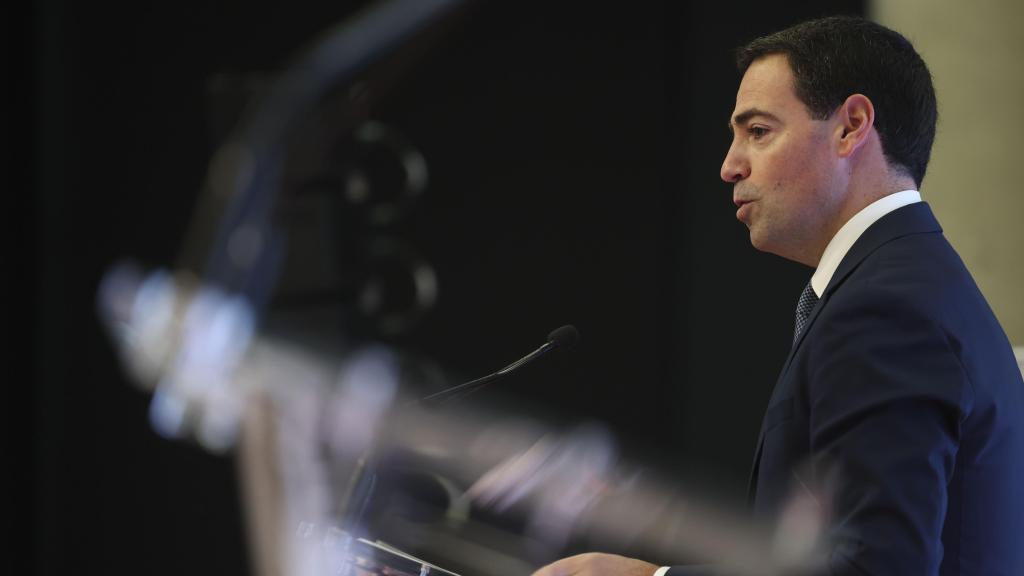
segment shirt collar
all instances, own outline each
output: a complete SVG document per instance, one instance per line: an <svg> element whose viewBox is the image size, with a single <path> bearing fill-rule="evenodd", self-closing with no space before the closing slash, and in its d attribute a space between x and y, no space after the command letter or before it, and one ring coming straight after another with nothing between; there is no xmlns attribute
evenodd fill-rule
<svg viewBox="0 0 1024 576"><path fill-rule="evenodd" d="M811 285L816 295L820 298L826 288L839 265L849 250L866 229L885 215L901 207L921 201L920 193L915 190L905 190L882 197L865 207L846 222L840 229L825 248L818 266L811 279Z"/></svg>

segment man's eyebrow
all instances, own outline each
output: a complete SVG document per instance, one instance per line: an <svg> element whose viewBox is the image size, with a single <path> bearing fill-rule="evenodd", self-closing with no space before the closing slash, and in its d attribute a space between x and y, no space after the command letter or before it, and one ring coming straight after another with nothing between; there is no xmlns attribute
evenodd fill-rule
<svg viewBox="0 0 1024 576"><path fill-rule="evenodd" d="M766 111L761 110L757 108L751 108L735 115L728 123L728 128L731 133L734 129L734 126L740 126L745 124L753 118L758 117L762 117L775 122L779 121L778 117Z"/></svg>

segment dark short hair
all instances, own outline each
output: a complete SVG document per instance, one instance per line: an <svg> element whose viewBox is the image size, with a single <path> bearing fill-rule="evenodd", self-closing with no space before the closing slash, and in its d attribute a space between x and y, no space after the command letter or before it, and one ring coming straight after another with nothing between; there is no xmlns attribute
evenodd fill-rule
<svg viewBox="0 0 1024 576"><path fill-rule="evenodd" d="M936 131L937 107L931 75L926 65L909 41L897 32L865 19L845 16L836 16L805 22L755 40L737 51L737 64L742 74L758 58L773 54L785 54L795 77L795 92L815 119L829 118L850 95L858 93L868 96L875 108L875 127L880 137L884 155L889 163L905 170L919 187L924 177Z"/></svg>

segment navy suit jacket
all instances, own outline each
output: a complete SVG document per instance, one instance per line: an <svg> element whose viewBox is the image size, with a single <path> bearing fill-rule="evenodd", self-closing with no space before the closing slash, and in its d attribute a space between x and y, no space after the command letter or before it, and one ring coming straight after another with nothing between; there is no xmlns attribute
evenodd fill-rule
<svg viewBox="0 0 1024 576"><path fill-rule="evenodd" d="M1006 337L974 281L946 239L926 203L917 203L892 211L869 227L847 253L808 319L781 372L764 417L751 480L751 495L756 516L775 519L793 489L825 485L832 493L825 574L1024 576L1024 383ZM707 573L677 566L668 575Z"/></svg>

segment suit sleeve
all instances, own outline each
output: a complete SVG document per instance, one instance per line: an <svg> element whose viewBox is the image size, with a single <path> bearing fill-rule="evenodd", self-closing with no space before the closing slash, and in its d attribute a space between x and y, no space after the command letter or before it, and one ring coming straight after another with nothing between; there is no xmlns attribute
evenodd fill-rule
<svg viewBox="0 0 1024 576"><path fill-rule="evenodd" d="M935 318L917 302L889 293L868 290L859 298L843 302L808 338L808 390L811 472L817 483L830 476L831 513L828 570L831 574L937 574L942 556L941 538L947 503L947 486L953 474L960 438L960 427L970 408L971 386L950 341Z"/></svg>

